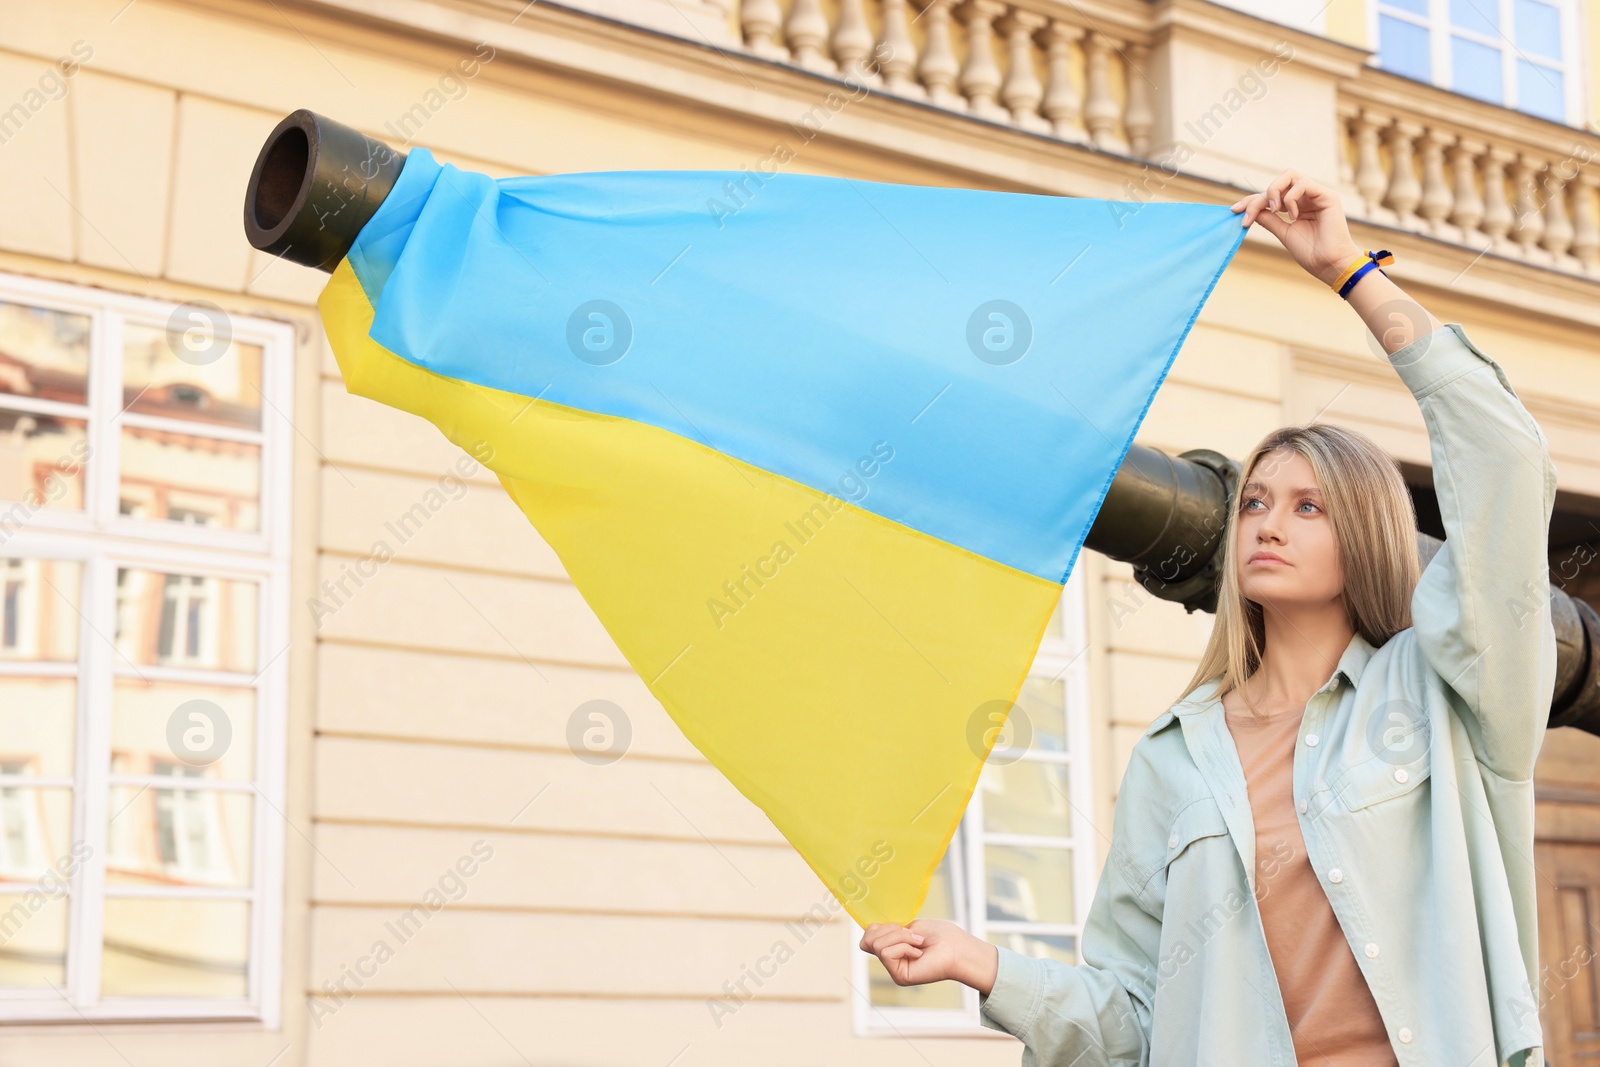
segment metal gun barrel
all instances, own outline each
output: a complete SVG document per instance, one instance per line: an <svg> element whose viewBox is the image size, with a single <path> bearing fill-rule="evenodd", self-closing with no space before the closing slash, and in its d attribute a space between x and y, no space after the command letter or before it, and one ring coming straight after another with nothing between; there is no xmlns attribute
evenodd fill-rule
<svg viewBox="0 0 1600 1067"><path fill-rule="evenodd" d="M285 117L270 133L253 168L246 191L243 219L247 238L253 247L297 263L332 273L395 184L406 157L384 143L304 108Z"/></svg>

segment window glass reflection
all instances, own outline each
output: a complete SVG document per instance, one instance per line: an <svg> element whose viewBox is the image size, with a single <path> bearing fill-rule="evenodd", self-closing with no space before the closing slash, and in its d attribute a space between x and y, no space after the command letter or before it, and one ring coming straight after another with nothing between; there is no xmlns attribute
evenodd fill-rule
<svg viewBox="0 0 1600 1067"><path fill-rule="evenodd" d="M990 920L1056 923L1073 923L1075 919L1071 851L1061 848L988 845L984 851L988 881L988 916Z"/></svg>
<svg viewBox="0 0 1600 1067"><path fill-rule="evenodd" d="M112 898L105 900L101 986L102 996L139 996L242 997L247 993L250 905L245 901L178 899Z"/></svg>
<svg viewBox="0 0 1600 1067"><path fill-rule="evenodd" d="M1517 0L1515 12L1517 48L1529 54L1558 61L1562 58L1560 26L1560 14L1557 8L1540 0Z"/></svg>
<svg viewBox="0 0 1600 1067"><path fill-rule="evenodd" d="M78 605L81 581L81 565L74 561L11 557L0 557L0 660L52 662L72 662L76 657L80 615Z"/></svg>
<svg viewBox="0 0 1600 1067"><path fill-rule="evenodd" d="M117 577L116 649L128 664L190 667L240 672L255 671L256 657L258 584L206 576L120 568Z"/></svg>
<svg viewBox="0 0 1600 1067"><path fill-rule="evenodd" d="M1032 760L1022 760L1006 764L987 763L982 770L981 784L983 799L984 827L985 832L1067 837L1071 835L1068 770L1065 764Z"/></svg>
<svg viewBox="0 0 1600 1067"><path fill-rule="evenodd" d="M128 322L123 326L124 350L123 406L127 411L252 430L261 428L262 346L234 341L223 346L198 314L195 322L186 332L168 332L165 328Z"/></svg>
<svg viewBox="0 0 1600 1067"><path fill-rule="evenodd" d="M19 895L0 891L0 988L61 987L65 981L68 907L70 898L64 893Z"/></svg>
<svg viewBox="0 0 1600 1067"><path fill-rule="evenodd" d="M1562 73L1520 59L1516 61L1518 101L1518 109L1554 121L1563 121L1565 110L1565 93Z"/></svg>
<svg viewBox="0 0 1600 1067"><path fill-rule="evenodd" d="M52 872L73 866L71 834L71 790L67 788L2 785L0 789L0 884L17 883L35 884L50 876ZM0 774L17 773L16 761L0 760Z"/></svg>
<svg viewBox="0 0 1600 1067"><path fill-rule="evenodd" d="M1411 22L1385 15L1379 17L1380 61L1383 69L1424 81L1431 81L1431 58L1429 50L1429 30Z"/></svg>
<svg viewBox="0 0 1600 1067"><path fill-rule="evenodd" d="M85 420L0 409L0 501L10 501L9 505L0 504L0 533L12 537L39 509L82 510L89 448Z"/></svg>
<svg viewBox="0 0 1600 1067"><path fill-rule="evenodd" d="M4 747L4 757L0 759L0 773L29 776L73 776L75 769L74 760L77 708L77 681L71 677L11 675L0 675L0 742Z"/></svg>
<svg viewBox="0 0 1600 1067"><path fill-rule="evenodd" d="M1078 963L1076 935L1066 934L1046 934L1017 931L991 931L988 938L990 943L1008 948L1025 956L1054 959L1070 965Z"/></svg>
<svg viewBox="0 0 1600 1067"><path fill-rule="evenodd" d="M246 887L250 884L253 794L189 788L171 786L120 786L112 788L108 812L106 879L112 885L169 885ZM201 769L176 762L158 761L153 772L176 780L204 777Z"/></svg>
<svg viewBox="0 0 1600 1067"><path fill-rule="evenodd" d="M91 319L84 314L54 310L0 300L0 393L78 404L86 403Z"/></svg>
<svg viewBox="0 0 1600 1067"><path fill-rule="evenodd" d="M1452 80L1456 91L1499 105L1504 102L1502 63L1501 53L1498 49L1452 35Z"/></svg>
<svg viewBox="0 0 1600 1067"><path fill-rule="evenodd" d="M1450 0L1450 20L1452 25L1488 36L1493 36L1498 33L1499 13L1498 0Z"/></svg>
<svg viewBox="0 0 1600 1067"><path fill-rule="evenodd" d="M111 773L144 776L168 773L165 769L174 762L199 770L200 776L222 781L248 781L253 773L255 701L255 689L155 681L126 676L116 679L112 704Z"/></svg>
<svg viewBox="0 0 1600 1067"><path fill-rule="evenodd" d="M1016 705L1008 717L1008 723L997 740L994 750L1002 760L1014 760L1027 751L1062 752L1067 750L1065 718L1065 685L1063 681L1039 676L1028 676L1021 688Z"/></svg>
<svg viewBox="0 0 1600 1067"><path fill-rule="evenodd" d="M256 444L140 427L123 427L120 436L119 514L132 518L184 523L223 529L254 531L260 528L260 491L261 447Z"/></svg>

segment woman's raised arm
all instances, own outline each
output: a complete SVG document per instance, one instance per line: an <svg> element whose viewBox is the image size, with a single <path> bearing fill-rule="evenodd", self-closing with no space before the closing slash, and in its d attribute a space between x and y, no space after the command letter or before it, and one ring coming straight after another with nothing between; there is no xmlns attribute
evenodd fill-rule
<svg viewBox="0 0 1600 1067"><path fill-rule="evenodd" d="M1556 650L1548 589L1548 533L1558 479L1544 434L1511 387L1502 368L1470 340L1458 324L1443 325L1382 272L1370 270L1348 291L1347 300L1363 319L1419 405L1429 434L1434 481L1447 542L1425 568L1412 599L1413 635L1421 660L1453 690L1478 761L1510 781L1530 778L1547 723L1556 670ZM1330 285L1361 252L1352 240L1336 194L1290 170L1262 192L1235 203L1246 225L1256 220L1281 241L1303 268ZM1272 212L1275 208L1291 214L1287 222Z"/></svg>

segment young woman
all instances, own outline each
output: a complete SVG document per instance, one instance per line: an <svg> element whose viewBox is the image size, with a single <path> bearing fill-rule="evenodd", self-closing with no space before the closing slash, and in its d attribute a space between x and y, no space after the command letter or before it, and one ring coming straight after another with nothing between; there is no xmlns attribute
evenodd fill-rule
<svg viewBox="0 0 1600 1067"><path fill-rule="evenodd" d="M1111 845L1073 965L995 947L944 921L871 925L860 941L902 986L953 978L979 990L982 1022L1024 1041L1023 1065L1196 1064L1538 1066L1542 1061L1537 974L1532 774L1554 690L1556 650L1548 597L1547 537L1557 478L1545 438L1497 365L1455 323L1445 327L1376 267L1387 253L1365 254L1355 245L1336 194L1292 170L1232 206L1245 227L1259 221L1307 272L1344 297L1370 330L1423 411L1447 542L1419 574L1413 507L1395 463L1363 435L1322 423L1274 430L1248 455L1225 528L1223 577L1212 636L1186 692L1136 743L1116 803Z"/></svg>

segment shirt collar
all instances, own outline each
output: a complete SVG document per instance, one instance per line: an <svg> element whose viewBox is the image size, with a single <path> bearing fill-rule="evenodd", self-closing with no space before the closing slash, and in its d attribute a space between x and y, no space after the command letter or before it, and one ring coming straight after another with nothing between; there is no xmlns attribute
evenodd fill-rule
<svg viewBox="0 0 1600 1067"><path fill-rule="evenodd" d="M1334 672L1334 677L1342 673L1351 686L1357 685L1361 676L1375 649L1357 630L1353 635Z"/></svg>
<svg viewBox="0 0 1600 1067"><path fill-rule="evenodd" d="M1323 692L1337 687L1340 676L1351 686L1357 685L1375 649L1357 630L1353 635L1329 680L1318 692ZM1186 699L1173 706L1172 711L1178 715L1200 713L1218 702L1214 695L1220 683L1219 675L1203 683Z"/></svg>

